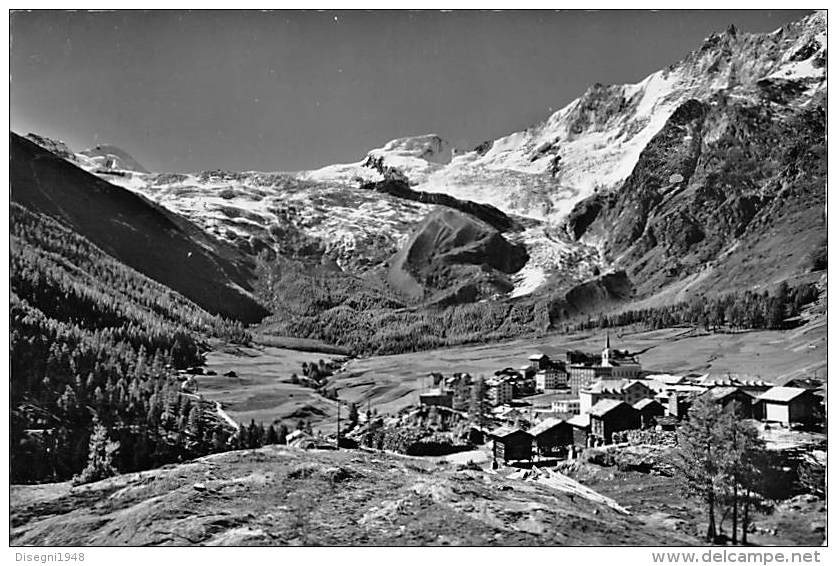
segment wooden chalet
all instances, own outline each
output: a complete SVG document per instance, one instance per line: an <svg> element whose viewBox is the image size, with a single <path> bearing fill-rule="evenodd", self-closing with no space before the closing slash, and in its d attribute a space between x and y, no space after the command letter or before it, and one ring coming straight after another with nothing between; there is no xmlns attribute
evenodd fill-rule
<svg viewBox="0 0 837 566"><path fill-rule="evenodd" d="M598 402L590 411L590 435L608 444L612 442L612 433L627 430L639 429L641 424L640 412L632 406L623 401L607 399Z"/></svg>
<svg viewBox="0 0 837 566"><path fill-rule="evenodd" d="M557 453L560 449L573 444L573 427L566 421L555 418L547 418L527 432L533 436L538 454L543 455L549 455Z"/></svg>
<svg viewBox="0 0 837 566"><path fill-rule="evenodd" d="M531 460L533 439L532 435L527 432L520 429L508 427L501 427L490 432L489 436L493 441L493 455L495 460L501 460L505 462L524 460Z"/></svg>

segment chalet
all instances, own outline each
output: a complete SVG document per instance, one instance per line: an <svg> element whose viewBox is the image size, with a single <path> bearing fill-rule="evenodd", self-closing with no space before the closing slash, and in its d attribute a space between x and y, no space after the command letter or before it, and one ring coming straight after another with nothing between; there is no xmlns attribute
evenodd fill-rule
<svg viewBox="0 0 837 566"><path fill-rule="evenodd" d="M664 406L654 399L645 398L633 404L633 407L639 411L642 428L647 428L655 426L660 418L665 415L665 410Z"/></svg>
<svg viewBox="0 0 837 566"><path fill-rule="evenodd" d="M532 448L533 438L531 434L516 428L505 427L501 427L490 432L489 435L493 441L493 455L495 460L501 460L506 462L524 460L531 460L532 456Z"/></svg>
<svg viewBox="0 0 837 566"><path fill-rule="evenodd" d="M653 399L657 393L640 380L598 380L579 392L580 412L589 412L592 407L601 400L605 399L620 400L632 405L642 399Z"/></svg>
<svg viewBox="0 0 837 566"><path fill-rule="evenodd" d="M588 445L588 441L590 434L590 414L579 414L565 421L572 427L573 439L573 445L580 447L585 447Z"/></svg>
<svg viewBox="0 0 837 566"><path fill-rule="evenodd" d="M573 428L568 422L553 418L548 418L529 430L528 432L534 439L538 454L543 455L555 454L559 449L567 446L573 444Z"/></svg>
<svg viewBox="0 0 837 566"><path fill-rule="evenodd" d="M449 408L453 408L453 392L449 391L445 391L438 389L433 389L419 394L420 405L425 406L436 406Z"/></svg>
<svg viewBox="0 0 837 566"><path fill-rule="evenodd" d="M812 389L785 387L774 387L759 395L758 400L762 407L764 421L777 422L787 425L794 423L810 423L814 418L814 414L817 401Z"/></svg>
<svg viewBox="0 0 837 566"><path fill-rule="evenodd" d="M612 399L605 399L598 402L590 411L590 435L606 444L612 443L612 433L627 430L639 429L641 424L639 411L623 401Z"/></svg>
<svg viewBox="0 0 837 566"><path fill-rule="evenodd" d="M722 386L720 387L714 387L703 393L715 402L726 408L735 402L736 406L736 411L739 417L744 418L752 418L754 397L747 393L737 387L731 386Z"/></svg>

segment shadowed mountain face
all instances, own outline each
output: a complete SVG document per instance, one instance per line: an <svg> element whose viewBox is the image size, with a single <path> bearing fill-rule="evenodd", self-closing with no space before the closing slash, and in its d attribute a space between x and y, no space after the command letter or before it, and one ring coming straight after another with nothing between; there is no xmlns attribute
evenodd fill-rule
<svg viewBox="0 0 837 566"><path fill-rule="evenodd" d="M440 209L429 215L417 229L399 253L394 256L389 273L389 283L411 299L430 299L435 302L467 302L499 292L507 292L511 287L507 275L518 271L528 261L528 255L524 246L510 243L495 229L484 222L454 210Z"/></svg>
<svg viewBox="0 0 837 566"><path fill-rule="evenodd" d="M212 238L185 219L127 190L110 184L12 132L10 136L10 172L11 200L33 211L51 216L86 238L123 263L177 291L208 311L246 322L256 322L268 313L248 292L252 266L251 260L235 249Z"/></svg>

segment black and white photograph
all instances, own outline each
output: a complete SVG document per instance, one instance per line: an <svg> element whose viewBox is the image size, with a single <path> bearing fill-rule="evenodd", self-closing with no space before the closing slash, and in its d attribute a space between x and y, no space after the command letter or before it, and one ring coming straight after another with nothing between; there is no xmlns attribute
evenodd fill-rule
<svg viewBox="0 0 837 566"><path fill-rule="evenodd" d="M47 560L27 553L53 547L60 562L102 564L61 550L161 546L304 547L649 547L639 564L819 562L827 542L827 106L827 9L519 9L502 9L13 9L9 11L9 313L9 544L16 561ZM555 553L505 561L563 560Z"/></svg>

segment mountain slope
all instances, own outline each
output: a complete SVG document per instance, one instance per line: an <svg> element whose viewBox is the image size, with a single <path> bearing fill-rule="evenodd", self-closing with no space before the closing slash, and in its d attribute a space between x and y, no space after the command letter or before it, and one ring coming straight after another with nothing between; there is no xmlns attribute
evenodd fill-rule
<svg viewBox="0 0 837 566"><path fill-rule="evenodd" d="M267 312L246 290L251 274L251 260L237 250L211 238L188 221L131 192L103 181L31 142L12 133L10 137L10 161L11 199L33 211L46 214L60 221L95 244L120 261L179 292L210 312L249 322L259 321Z"/></svg>
<svg viewBox="0 0 837 566"><path fill-rule="evenodd" d="M702 280L692 285L692 291L717 291L776 283L814 268L812 255L825 239L825 190L827 167L824 100L813 98L798 107L774 104L767 88L757 103L720 94L705 104L691 99L678 108L663 128L645 148L632 174L618 191L594 196L578 205L567 222L568 231L578 238L598 246L613 265L628 269L642 296L685 278L699 275Z"/></svg>
<svg viewBox="0 0 837 566"><path fill-rule="evenodd" d="M55 220L11 202L10 211L10 452L12 481L24 483L66 479L82 471L88 459L88 438L95 422L108 427L110 436L123 446L113 463L121 470L147 469L179 458L207 453L213 433L224 429L201 404L181 403L178 394L181 386L172 370L201 363L201 352L206 350L208 336L237 341L246 336L242 327L208 314L186 298L117 261L80 235ZM200 436L184 437L179 427L192 412L190 423L203 422ZM159 418L165 413L178 419Z"/></svg>
<svg viewBox="0 0 837 566"><path fill-rule="evenodd" d="M405 295L415 300L428 299L433 302L467 302L508 291L512 286L506 275L516 272L527 262L528 256L524 246L509 243L500 233L486 223L454 210L439 210L429 215L416 230L404 247L392 258L388 279L391 285Z"/></svg>
<svg viewBox="0 0 837 566"><path fill-rule="evenodd" d="M574 496L538 482L515 479L482 470L457 469L457 464L352 450L344 451L301 450L278 445L254 450L214 455L170 468L116 477L71 490L64 484L14 487L11 497L11 541L17 545L332 545L528 545L632 545L700 544L688 534L644 523L643 517L621 513L604 504Z"/></svg>

